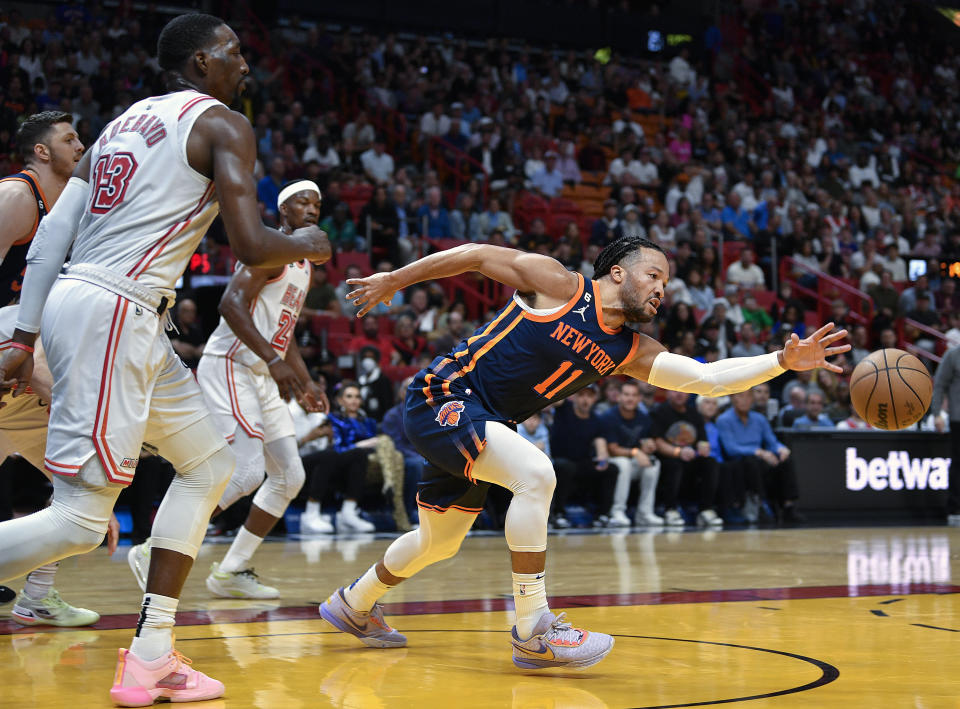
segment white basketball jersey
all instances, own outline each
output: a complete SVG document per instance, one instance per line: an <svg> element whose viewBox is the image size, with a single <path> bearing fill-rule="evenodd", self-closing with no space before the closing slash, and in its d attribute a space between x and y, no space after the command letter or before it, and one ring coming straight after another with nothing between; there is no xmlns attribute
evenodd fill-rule
<svg viewBox="0 0 960 709"><path fill-rule="evenodd" d="M190 90L153 97L135 103L107 126L91 148L91 198L80 224L71 259L71 263L91 263L107 268L151 287L172 289L219 210L213 182L190 167L186 153L186 145L194 121L210 107L224 105L213 97Z"/></svg>
<svg viewBox="0 0 960 709"><path fill-rule="evenodd" d="M264 285L251 307L251 315L257 330L271 345L280 356L285 358L291 338L311 281L312 267L309 261L303 260L285 266L281 274ZM237 338L225 319L221 318L218 326L205 345L204 354L228 357L249 367L262 371L267 371L267 364Z"/></svg>

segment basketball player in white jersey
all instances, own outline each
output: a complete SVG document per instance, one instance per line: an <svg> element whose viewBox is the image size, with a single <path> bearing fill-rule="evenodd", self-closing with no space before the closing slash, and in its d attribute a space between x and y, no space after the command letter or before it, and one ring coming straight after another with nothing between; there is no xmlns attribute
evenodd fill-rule
<svg viewBox="0 0 960 709"><path fill-rule="evenodd" d="M237 459L237 466L216 508L214 516L257 489L249 514L221 563L214 563L205 583L212 594L222 597L267 599L280 597L278 589L261 583L248 562L302 487L306 475L298 451L293 420L285 400L296 399L310 412L325 412L329 406L324 392L313 383L292 333L311 282L312 266L306 259L279 268L265 269L238 267L220 302L221 321L206 343L196 376L208 406L223 436L230 442ZM307 179L286 186L280 193L277 204L284 234L318 221L321 196L316 184ZM128 559L139 584L143 587L149 551L149 542L131 548Z"/></svg>
<svg viewBox="0 0 960 709"><path fill-rule="evenodd" d="M278 267L304 257L321 263L329 257L329 244L323 232L312 226L287 235L265 227L260 220L252 175L256 156L253 129L244 116L229 109L248 72L236 35L222 20L205 14L180 15L165 26L158 41L158 60L170 79L171 93L137 102L112 122L82 159L52 213L43 221L30 251L12 349L0 359L0 391L22 391L31 378L33 344L42 325L44 347L54 382L45 466L55 474L52 506L32 515L0 523L0 581L20 575L41 564L87 551L100 543L117 495L132 478L143 442L147 442L178 471L156 515L152 533L151 565L136 633L129 650L121 649L110 698L121 706L146 706L159 697L188 702L222 696L223 684L192 668L172 646L172 629L180 592L200 545L210 516L234 468L235 458L207 410L197 383L175 355L164 332L176 282L220 207L234 254L245 264L261 268ZM71 266L61 278L56 278L72 244Z"/></svg>

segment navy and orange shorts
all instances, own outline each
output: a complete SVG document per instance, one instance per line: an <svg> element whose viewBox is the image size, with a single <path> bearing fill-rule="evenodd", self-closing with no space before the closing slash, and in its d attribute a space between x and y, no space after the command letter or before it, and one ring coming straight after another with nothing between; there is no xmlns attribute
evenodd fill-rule
<svg viewBox="0 0 960 709"><path fill-rule="evenodd" d="M496 421L507 424L501 417L485 409L469 389L452 386L424 369L415 377L406 394L404 416L404 426L407 437L426 462L418 489L418 504L421 508L443 512L451 509L473 514L481 512L490 483L475 480L472 475L472 468L486 442L485 431L486 421Z"/></svg>

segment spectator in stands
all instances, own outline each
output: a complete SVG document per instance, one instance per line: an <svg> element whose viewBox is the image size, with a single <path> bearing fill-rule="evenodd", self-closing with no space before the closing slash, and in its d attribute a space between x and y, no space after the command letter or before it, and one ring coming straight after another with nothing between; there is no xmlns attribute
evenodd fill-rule
<svg viewBox="0 0 960 709"><path fill-rule="evenodd" d="M918 295L923 292L928 293L930 292L928 276L924 274L917 277L913 284L905 288L901 293L899 299L897 313L902 316L916 309Z"/></svg>
<svg viewBox="0 0 960 709"><path fill-rule="evenodd" d="M361 348L357 356L357 380L360 390L363 410L375 421L380 422L386 412L393 404L393 385L380 369L381 354L379 348L375 346L367 345Z"/></svg>
<svg viewBox="0 0 960 709"><path fill-rule="evenodd" d="M556 407L553 423L550 429L550 450L557 479L551 510L551 522L554 527L560 529L569 527L570 523L565 516L565 508L573 492L578 493L577 499L592 498L598 511L597 524L604 525L610 520L606 513L612 505L614 487L618 471L615 465L610 464L607 444L601 422L593 410L598 394L596 385L590 385L576 393Z"/></svg>
<svg viewBox="0 0 960 709"><path fill-rule="evenodd" d="M652 161L650 148L646 147L642 147L639 152L638 165L631 172L635 179L635 186L654 193L658 191L661 185L657 164Z"/></svg>
<svg viewBox="0 0 960 709"><path fill-rule="evenodd" d="M623 220L619 222L623 235L630 237L638 237L647 238L647 233L640 219L640 213L637 207L633 204L625 206ZM661 244L663 246L662 242L656 242Z"/></svg>
<svg viewBox="0 0 960 709"><path fill-rule="evenodd" d="M170 338L172 346L185 365L191 369L195 369L203 352L206 338L198 320L197 303L188 297L178 301L175 310L174 323L177 329Z"/></svg>
<svg viewBox="0 0 960 709"><path fill-rule="evenodd" d="M357 115L354 121L349 123L344 126L341 137L344 142L352 142L357 151L365 151L373 143L376 138L374 128L369 122L367 115L365 111L360 111Z"/></svg>
<svg viewBox="0 0 960 709"><path fill-rule="evenodd" d="M726 205L721 213L722 230L726 238L731 240L752 239L753 233L751 226L752 222L749 211L742 204L742 198L738 192L732 191L728 194Z"/></svg>
<svg viewBox="0 0 960 709"><path fill-rule="evenodd" d="M735 357L745 357L758 356L765 353L764 347L758 343L755 326L752 322L746 321L740 326L739 335L739 342L732 347L731 355Z"/></svg>
<svg viewBox="0 0 960 709"><path fill-rule="evenodd" d="M457 198L457 208L450 212L450 234L452 238L476 242L481 240L480 215L474 209L473 196L464 191Z"/></svg>
<svg viewBox="0 0 960 709"><path fill-rule="evenodd" d="M421 141L432 137L440 137L448 133L450 129L450 119L444 112L444 106L442 101L435 101L430 111L426 113L421 117L420 124L420 131Z"/></svg>
<svg viewBox="0 0 960 709"><path fill-rule="evenodd" d="M861 324L857 324L853 329L851 333L851 342L852 348L848 355L854 367L863 359L870 354L867 327Z"/></svg>
<svg viewBox="0 0 960 709"><path fill-rule="evenodd" d="M290 402L288 406L293 419L299 454L303 462L308 481L304 491L307 498L306 508L300 519L300 535L332 534L335 530L329 515L323 515L321 511L321 499L314 494L314 482L319 474L322 478L325 473L315 473L318 464L322 465L334 457L328 453L333 430L325 413L308 413L296 402ZM317 490L322 498L326 488L327 479L317 483Z"/></svg>
<svg viewBox="0 0 960 709"><path fill-rule="evenodd" d="M960 293L957 289L957 282L952 278L944 278L940 280L940 288L934 292L935 300L935 309L941 313L948 314L960 312Z"/></svg>
<svg viewBox="0 0 960 709"><path fill-rule="evenodd" d="M433 342L433 349L439 354L450 352L464 339L469 335L469 329L462 313L458 310L451 310L446 314L446 318L441 317L442 323L442 327L437 334Z"/></svg>
<svg viewBox="0 0 960 709"><path fill-rule="evenodd" d="M387 185L393 180L395 166L393 157L385 152L385 143L380 137L374 139L372 147L361 154L360 159L365 175L376 185Z"/></svg>
<svg viewBox="0 0 960 709"><path fill-rule="evenodd" d="M356 226L350 215L349 206L344 202L340 202L336 207L332 215L324 218L318 226L327 233L331 246L337 251L347 251L362 250L364 246L363 237L357 234Z"/></svg>
<svg viewBox="0 0 960 709"><path fill-rule="evenodd" d="M387 188L383 185L377 185L370 200L361 211L359 219L359 228L362 234L369 237L369 242L371 253L374 258L384 258L394 264L399 264L398 226L396 210L388 199Z"/></svg>
<svg viewBox="0 0 960 709"><path fill-rule="evenodd" d="M794 420L806 413L806 405L808 394L807 390L805 386L794 386L789 389L785 389L783 394L786 405L781 408L778 418L779 427L786 428L792 427Z"/></svg>
<svg viewBox="0 0 960 709"><path fill-rule="evenodd" d="M359 308L346 298L346 294L352 291L355 288L347 283L348 280L360 278L363 274L359 266L355 264L350 264L344 269L343 281L336 286L334 290L336 298L335 299L339 304L342 314L346 317L354 319Z"/></svg>
<svg viewBox="0 0 960 709"><path fill-rule="evenodd" d="M531 180L531 187L538 193L544 197L550 199L559 196L563 188L563 176L557 167L559 155L553 150L549 150L544 155L545 163L544 167L532 175Z"/></svg>
<svg viewBox="0 0 960 709"><path fill-rule="evenodd" d="M382 317L375 313L369 313L359 320L360 333L354 336L349 342L346 349L347 354L358 354L363 348L372 347L379 349L383 343L380 334L380 318Z"/></svg>
<svg viewBox="0 0 960 709"><path fill-rule="evenodd" d="M618 156L611 161L606 175L603 181L606 184L619 185L624 183L631 184L636 182L636 175L631 170L631 166L635 165L638 170L641 164L635 159L634 154L635 149L633 145L625 144L620 148Z"/></svg>
<svg viewBox="0 0 960 709"><path fill-rule="evenodd" d="M906 264L903 259L899 256L899 247L896 242L886 245L885 258L882 260L883 268L890 271L894 282L901 283L907 281L907 271Z"/></svg>
<svg viewBox="0 0 960 709"><path fill-rule="evenodd" d="M947 313L948 327L945 333L945 337L947 341L947 347L955 347L960 345L960 311L955 310Z"/></svg>
<svg viewBox="0 0 960 709"><path fill-rule="evenodd" d="M668 391L665 401L655 406L651 412L652 423L650 434L656 440L658 458L661 464L660 483L661 501L665 508L664 520L667 526L684 526L684 520L679 511L679 498L682 484L685 478L694 483L699 509L696 522L699 526L722 527L722 521L714 510L719 482L719 471L717 460L712 456L703 420L690 396L682 392Z"/></svg>
<svg viewBox="0 0 960 709"><path fill-rule="evenodd" d="M261 211L264 215L275 220L277 216L277 203L280 191L285 181L286 171L286 164L282 156L276 156L270 162L270 168L268 174L261 178L257 185L257 197Z"/></svg>
<svg viewBox="0 0 960 709"><path fill-rule="evenodd" d="M756 297L751 291L744 295L740 308L744 322L749 322L753 324L757 335L768 330L773 326L773 321L768 312L758 305Z"/></svg>
<svg viewBox="0 0 960 709"><path fill-rule="evenodd" d="M811 429L834 428L834 423L824 412L825 398L823 392L816 390L808 392L805 410L803 414L794 418L791 427L795 429Z"/></svg>
<svg viewBox="0 0 960 709"><path fill-rule="evenodd" d="M537 217L530 221L528 233L520 237L519 246L527 251L544 253L548 253L553 241L546 230L544 219Z"/></svg>
<svg viewBox="0 0 960 709"><path fill-rule="evenodd" d="M880 348L888 349L891 348L897 348L898 344L898 336L896 332L893 328L885 328L880 332L879 339L879 344Z"/></svg>
<svg viewBox="0 0 960 709"><path fill-rule="evenodd" d="M717 426L724 457L738 467L744 478L747 494L747 502L744 507L744 513L748 520L756 522L764 494L770 503L778 507L783 521L789 523L801 522L804 518L797 512L796 503L799 493L795 472L789 449L778 441L764 416L752 410L754 396L750 390L731 395L732 407L717 418Z"/></svg>
<svg viewBox="0 0 960 709"><path fill-rule="evenodd" d="M776 419L777 414L779 410L779 401L775 398L771 397L771 392L769 383L765 382L752 387L754 398L753 410L762 414L769 422L773 423Z"/></svg>
<svg viewBox="0 0 960 709"><path fill-rule="evenodd" d="M515 229L510 214L502 209L500 199L493 195L489 200L487 208L479 214L478 219L479 240L488 241L492 232L499 229L507 242L512 242L515 235Z"/></svg>
<svg viewBox="0 0 960 709"><path fill-rule="evenodd" d="M607 199L603 205L604 212L602 217L594 222L591 230L590 243L594 244L602 248L612 242L621 237L623 233L623 225L617 215L618 207L616 200L611 199Z"/></svg>
<svg viewBox="0 0 960 709"><path fill-rule="evenodd" d="M726 273L726 281L747 288L763 288L765 283L763 272L755 263L755 254L752 247L746 246L741 250L739 259L729 266Z"/></svg>
<svg viewBox="0 0 960 709"><path fill-rule="evenodd" d="M690 297L694 308L704 311L708 311L712 308L714 293L710 287L704 282L702 273L699 268L692 268L687 272L685 280Z"/></svg>
<svg viewBox="0 0 960 709"><path fill-rule="evenodd" d="M620 383L617 407L612 408L600 417L601 428L611 456L611 462L618 470L616 485L609 515L611 527L630 527L630 520L626 514L627 504L632 480L639 477L640 493L634 524L641 526L662 526L665 520L654 512L655 497L660 468L659 460L654 455L656 444L650 434L651 419L647 411L640 408L640 386L637 380L628 380Z"/></svg>
<svg viewBox="0 0 960 709"><path fill-rule="evenodd" d="M440 188L433 185L426 190L426 201L417 212L418 228L424 237L434 239L447 238L451 235L449 215L446 209L441 203L442 195Z"/></svg>
<svg viewBox="0 0 960 709"><path fill-rule="evenodd" d="M929 292L920 292L917 296L916 307L905 314L906 318L936 330L941 328L940 315L931 308L931 297ZM905 328L905 333L908 339L918 346L930 352L935 349L935 335L923 331L909 323Z"/></svg>
<svg viewBox="0 0 960 709"><path fill-rule="evenodd" d="M412 365L426 349L426 340L416 332L414 318L407 314L402 314L396 321L394 336L391 341L391 345L395 353L395 364Z"/></svg>
<svg viewBox="0 0 960 709"><path fill-rule="evenodd" d="M884 269L881 276L880 284L867 290L868 294L873 299L876 311L885 314L888 318L892 318L897 315L899 307L899 299L900 295L893 282L893 275L890 270Z"/></svg>
<svg viewBox="0 0 960 709"><path fill-rule="evenodd" d="M666 211L661 210L658 214L650 229L650 238L668 253L673 252L676 246L676 229L669 222L669 216Z"/></svg>
<svg viewBox="0 0 960 709"><path fill-rule="evenodd" d="M342 312L335 288L328 281L329 274L324 266L314 266L311 275L311 286L305 298L301 313L306 316L313 316L323 314L338 315Z"/></svg>

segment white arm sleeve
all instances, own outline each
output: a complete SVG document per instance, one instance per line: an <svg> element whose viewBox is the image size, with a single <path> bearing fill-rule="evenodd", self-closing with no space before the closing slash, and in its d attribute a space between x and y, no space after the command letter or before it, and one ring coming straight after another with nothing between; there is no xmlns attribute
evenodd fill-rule
<svg viewBox="0 0 960 709"><path fill-rule="evenodd" d="M744 391L755 385L769 380L786 371L779 363L777 352L751 357L732 358L705 364L684 356L663 351L654 360L648 379L649 383L662 388L712 397L722 396Z"/></svg>
<svg viewBox="0 0 960 709"><path fill-rule="evenodd" d="M43 219L33 240L27 256L27 267L21 292L21 299L16 327L22 331L34 333L39 332L42 313L49 292L58 275L75 236L88 199L90 188L89 183L77 177L71 177L51 212Z"/></svg>

